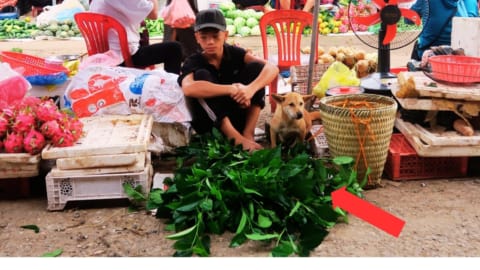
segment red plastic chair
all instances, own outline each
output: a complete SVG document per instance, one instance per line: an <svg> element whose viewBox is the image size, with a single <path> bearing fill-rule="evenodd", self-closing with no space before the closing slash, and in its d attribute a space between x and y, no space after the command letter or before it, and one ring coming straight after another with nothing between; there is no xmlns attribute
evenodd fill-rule
<svg viewBox="0 0 480 270"><path fill-rule="evenodd" d="M108 34L111 30L116 32L120 42L121 51L124 61L126 67L134 67L129 49L126 30L123 25L114 18L110 16L103 14L91 12L79 12L74 15L75 21L86 42L87 50L89 55L100 53L103 53L109 50Z"/></svg>
<svg viewBox="0 0 480 270"><path fill-rule="evenodd" d="M291 66L301 65L301 42L305 27L313 25L313 14L299 10L274 10L263 15L259 22L263 47L264 59L269 60L268 42L267 33L267 29L270 25L275 32L276 44L278 51L278 66L281 71L289 70ZM276 104L272 97L271 93L277 93L277 89L278 77L272 81L269 87L269 96L271 107L271 111L275 112ZM315 63L318 59L318 50L315 50ZM318 45L318 34L316 37Z"/></svg>

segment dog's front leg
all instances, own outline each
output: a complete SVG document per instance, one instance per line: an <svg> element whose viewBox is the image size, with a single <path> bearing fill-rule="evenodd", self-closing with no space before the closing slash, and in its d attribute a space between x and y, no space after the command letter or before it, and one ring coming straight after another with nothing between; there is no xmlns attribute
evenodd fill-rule
<svg viewBox="0 0 480 270"><path fill-rule="evenodd" d="M270 128L270 135L271 147L274 148L276 147L276 141L277 137L276 137L277 135L274 129L273 130L271 126Z"/></svg>

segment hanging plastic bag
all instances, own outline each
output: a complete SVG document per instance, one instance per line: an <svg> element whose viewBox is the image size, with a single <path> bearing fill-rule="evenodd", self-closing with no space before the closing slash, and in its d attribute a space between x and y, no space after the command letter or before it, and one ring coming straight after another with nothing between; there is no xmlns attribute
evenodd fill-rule
<svg viewBox="0 0 480 270"><path fill-rule="evenodd" d="M164 7L165 8L161 11L161 15L164 19L164 23L171 26L173 28L187 28L193 25L195 21L195 16L194 12L189 4L187 0L172 0L170 4Z"/></svg>
<svg viewBox="0 0 480 270"><path fill-rule="evenodd" d="M360 79L356 77L356 73L347 66L341 62L337 61L333 62L329 67L322 76L318 84L314 87L313 92L318 98L322 98L325 96L326 92L329 88L340 86L360 86Z"/></svg>

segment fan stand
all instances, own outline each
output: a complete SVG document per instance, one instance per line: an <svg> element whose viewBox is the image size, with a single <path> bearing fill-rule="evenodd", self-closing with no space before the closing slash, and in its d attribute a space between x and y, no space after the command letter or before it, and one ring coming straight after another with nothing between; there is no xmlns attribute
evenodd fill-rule
<svg viewBox="0 0 480 270"><path fill-rule="evenodd" d="M379 31L378 46L378 63L377 72L372 73L368 76L361 79L360 86L364 89L366 93L379 94L381 95L392 96L391 90L390 86L385 83L385 79L389 79L398 77L396 75L390 72L390 44L383 45L382 42L384 40L386 33L386 24L381 22L381 27Z"/></svg>

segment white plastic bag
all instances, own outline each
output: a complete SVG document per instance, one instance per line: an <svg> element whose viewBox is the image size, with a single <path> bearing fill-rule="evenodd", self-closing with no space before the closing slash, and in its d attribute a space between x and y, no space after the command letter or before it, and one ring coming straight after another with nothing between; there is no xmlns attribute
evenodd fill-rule
<svg viewBox="0 0 480 270"><path fill-rule="evenodd" d="M77 12L81 12L85 11L84 6L77 0L65 0L60 4L52 6L45 6L43 12L39 14L36 18L36 23L37 27L43 25L48 25L50 22L55 21L62 22L66 20L74 20L74 16Z"/></svg>
<svg viewBox="0 0 480 270"><path fill-rule="evenodd" d="M140 113L151 114L156 122L172 123L175 122L190 122L191 118L186 105L182 89L178 85L177 81L178 75L160 70L148 71L134 68L99 66L97 65L88 67L79 71L76 76L72 79L65 92L65 107L71 107L75 114L79 117L84 117L96 115L113 114L118 114L123 115L133 113Z"/></svg>

